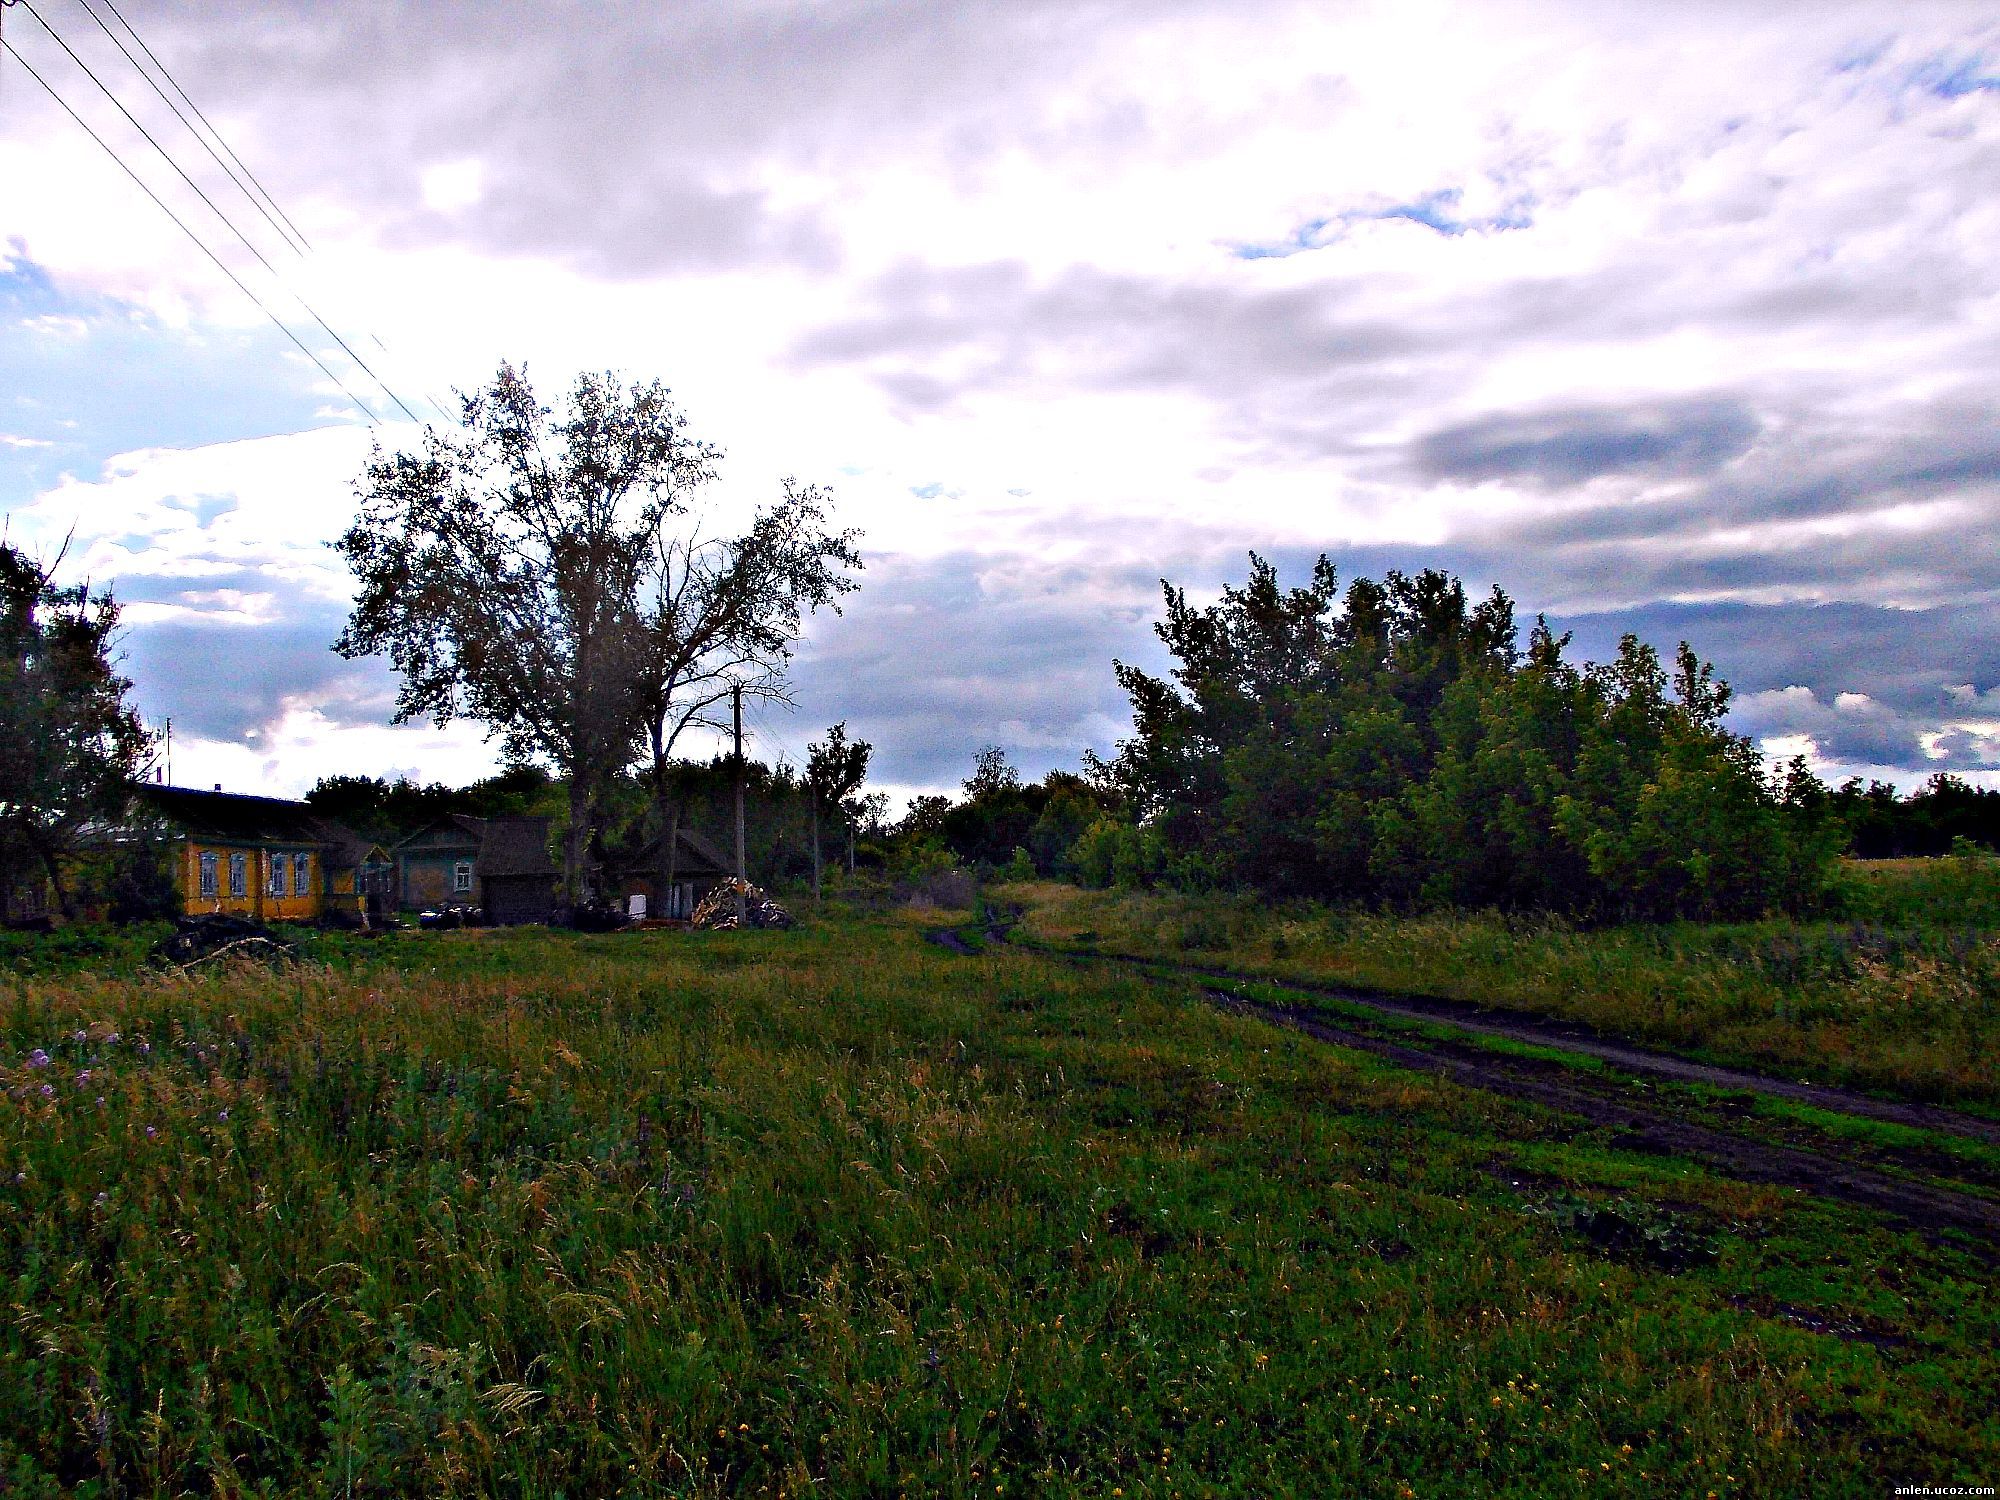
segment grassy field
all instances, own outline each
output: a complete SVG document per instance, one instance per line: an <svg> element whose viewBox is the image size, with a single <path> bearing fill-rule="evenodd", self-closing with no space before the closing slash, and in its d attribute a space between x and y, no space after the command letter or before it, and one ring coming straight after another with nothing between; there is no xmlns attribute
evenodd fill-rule
<svg viewBox="0 0 2000 1500"><path fill-rule="evenodd" d="M1026 908L1022 937L1060 945L1212 963L1274 977L1435 995L1580 1020L1613 1035L1717 1061L2000 1112L2000 859L1855 862L1844 871L1843 918L1809 923L1685 924L1582 930L1561 923L1488 914L1388 915L1301 905L1273 907L1248 898L1087 891L1056 883L1001 887L995 898Z"/></svg>
<svg viewBox="0 0 2000 1500"><path fill-rule="evenodd" d="M328 948L315 963L174 977L137 970L137 941L107 939L93 952L12 949L0 1042L0 1493L900 1495L1886 1495L1896 1483L1994 1483L2000 1469L2000 1300L1989 1265L1960 1244L1897 1231L1864 1213L1636 1153L1521 1104L1463 1090L1208 1007L1190 987L1009 950L960 957L922 940L929 913L832 917L789 934L432 934ZM1137 939L1152 907L1096 896L1058 912Z"/></svg>

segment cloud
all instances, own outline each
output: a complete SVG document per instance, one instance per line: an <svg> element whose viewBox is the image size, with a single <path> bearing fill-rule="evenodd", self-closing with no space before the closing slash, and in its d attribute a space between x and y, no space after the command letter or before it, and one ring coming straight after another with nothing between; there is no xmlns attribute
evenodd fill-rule
<svg viewBox="0 0 2000 1500"><path fill-rule="evenodd" d="M1147 650L1154 574L1210 589L1240 574L1249 545L1292 560L1328 547L1352 569L1444 564L1579 622L1579 635L1680 628L1725 665L1773 738L1811 734L1906 769L1979 755L1992 706L1944 690L1994 691L1990 604L2000 569L2000 348L1994 341L2000 123L1990 79L2000 27L1956 4L1447 7L1314 7L1281 0L926 5L910 0L676 6L288 4L161 11L147 35L314 240L297 280L409 398L478 381L503 352L549 381L608 364L669 378L752 495L788 473L841 476L842 517L866 525L874 564L846 620L815 627L801 714L873 714L880 756L909 784L955 783L980 739L1004 733L1024 757L1115 737L1122 715L1107 660ZM79 537L72 561L128 598L146 679L227 747L260 735L292 756L390 753L359 727L389 687L325 653L347 586L332 554L365 438L333 389L32 93L0 127L0 424L0 498L15 537Z"/></svg>
<svg viewBox="0 0 2000 1500"><path fill-rule="evenodd" d="M1414 445L1416 467L1427 478L1478 482L1494 479L1518 480L1546 489L1567 488L1606 474L1686 476L1711 473L1748 451L1762 425L1744 402L1722 398L1699 398L1669 403L1623 407L1569 407L1533 413L1499 414L1427 434Z"/></svg>

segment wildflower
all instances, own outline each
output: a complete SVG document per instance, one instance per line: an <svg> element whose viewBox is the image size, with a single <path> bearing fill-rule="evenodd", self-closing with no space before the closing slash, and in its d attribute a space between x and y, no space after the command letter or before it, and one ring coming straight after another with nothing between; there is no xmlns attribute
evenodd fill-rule
<svg viewBox="0 0 2000 1500"><path fill-rule="evenodd" d="M104 1044L108 1046L114 1046L118 1044L120 1040L120 1033L113 1031L108 1034L104 1039Z"/></svg>
<svg viewBox="0 0 2000 1500"><path fill-rule="evenodd" d="M108 1202L108 1192L104 1191L100 1191L96 1196L94 1200L97 1206L102 1207Z"/></svg>
<svg viewBox="0 0 2000 1500"><path fill-rule="evenodd" d="M139 1055L143 1057L150 1055L151 1048L149 1042L142 1040L136 1045L136 1050Z"/></svg>
<svg viewBox="0 0 2000 1500"><path fill-rule="evenodd" d="M218 1116L219 1121L226 1122L229 1118L229 1111L226 1109L219 1111Z"/></svg>
<svg viewBox="0 0 2000 1500"><path fill-rule="evenodd" d="M87 1031L78 1028L73 1034L73 1040L79 1044L87 1041Z"/></svg>
<svg viewBox="0 0 2000 1500"><path fill-rule="evenodd" d="M150 1124L144 1127L144 1134L147 1139L153 1139L157 1137L158 1132L156 1127Z"/></svg>
<svg viewBox="0 0 2000 1500"><path fill-rule="evenodd" d="M41 1095L45 1098L54 1098L56 1091L53 1085L44 1083L40 1089Z"/></svg>
<svg viewBox="0 0 2000 1500"><path fill-rule="evenodd" d="M101 1108L106 1106L106 1098L102 1095L98 1095L95 1101L96 1105Z"/></svg>
<svg viewBox="0 0 2000 1500"><path fill-rule="evenodd" d="M90 1069L84 1069L77 1074L75 1080L76 1085L81 1087L89 1083L92 1075Z"/></svg>
<svg viewBox="0 0 2000 1500"><path fill-rule="evenodd" d="M49 1066L50 1059L47 1053L42 1049L36 1048L30 1054L27 1060L30 1067L39 1069Z"/></svg>

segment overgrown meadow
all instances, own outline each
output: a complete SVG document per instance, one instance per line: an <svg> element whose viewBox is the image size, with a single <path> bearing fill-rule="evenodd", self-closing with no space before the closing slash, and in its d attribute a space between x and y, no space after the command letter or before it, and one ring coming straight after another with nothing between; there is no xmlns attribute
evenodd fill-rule
<svg viewBox="0 0 2000 1500"><path fill-rule="evenodd" d="M1989 1482L2000 1469L2000 1295L1973 1246L1896 1231L1866 1214L1635 1153L1526 1106L1467 1092L1209 1008L1190 987L1009 950L962 957L923 941L922 914L828 917L790 934L428 934L324 948L304 964L173 976L143 972L134 939L53 963L17 947L0 1022L0 1493L1050 1495L1883 1495L1894 1482Z"/></svg>
<svg viewBox="0 0 2000 1500"><path fill-rule="evenodd" d="M1586 1022L1613 1035L1725 1063L2000 1112L2000 858L1976 857L1846 863L1834 912L1817 921L1637 924L1590 928L1547 917L1457 912L1399 915L1349 907L1265 902L1256 898L1087 890L1046 881L1000 888L999 898L1027 909L1021 937L1064 946L1223 965L1245 972L1454 998Z"/></svg>

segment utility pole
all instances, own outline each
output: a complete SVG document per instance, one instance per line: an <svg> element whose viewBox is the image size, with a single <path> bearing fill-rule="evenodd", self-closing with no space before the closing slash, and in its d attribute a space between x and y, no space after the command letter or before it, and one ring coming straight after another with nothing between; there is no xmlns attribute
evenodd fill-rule
<svg viewBox="0 0 2000 1500"><path fill-rule="evenodd" d="M742 688L740 684L732 684L735 762L735 847L737 883L736 894L736 918L740 929L746 920L746 900L744 890L747 879L745 842L744 796L745 766L742 737Z"/></svg>

